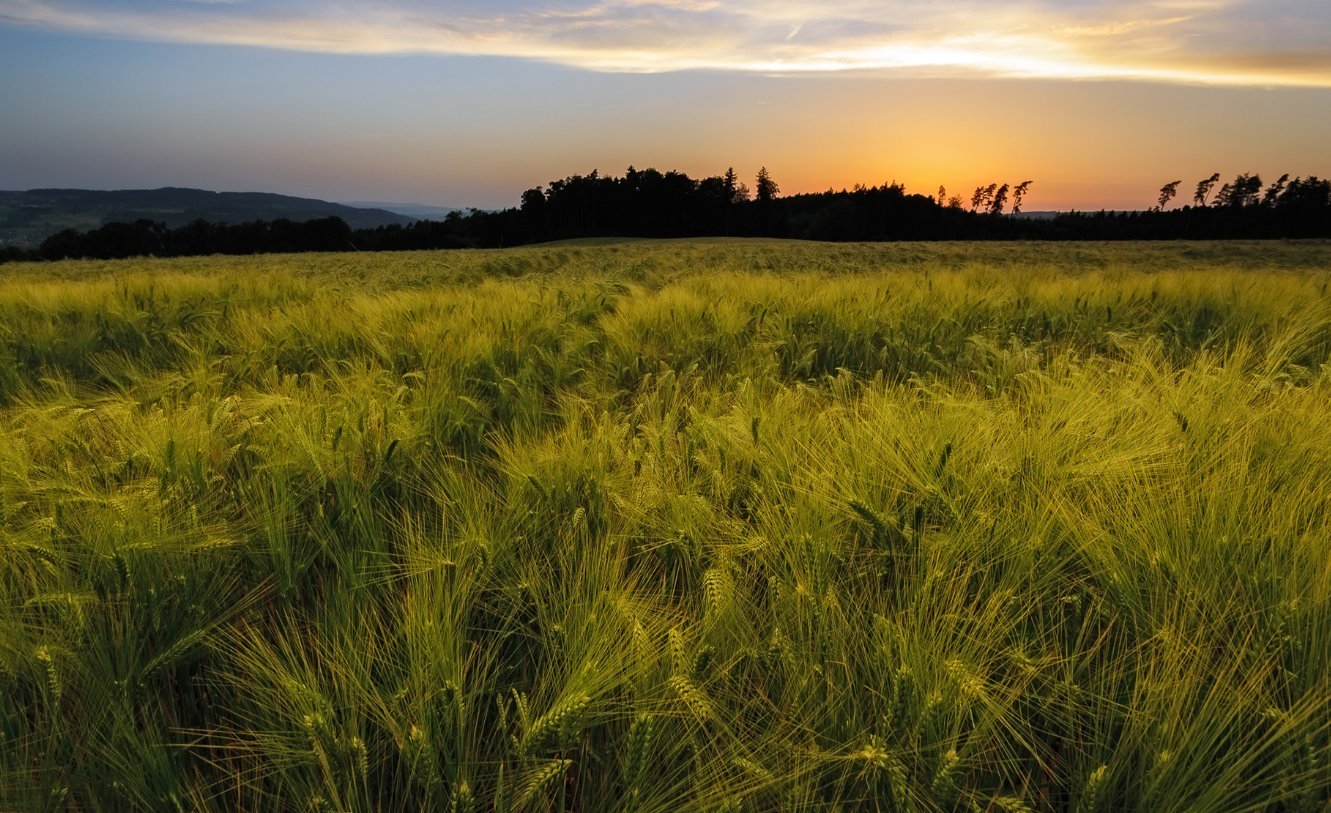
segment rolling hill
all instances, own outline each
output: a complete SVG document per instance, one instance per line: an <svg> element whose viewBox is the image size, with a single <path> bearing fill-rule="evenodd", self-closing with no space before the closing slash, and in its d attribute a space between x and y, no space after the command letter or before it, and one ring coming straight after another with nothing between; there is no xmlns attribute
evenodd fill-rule
<svg viewBox="0 0 1331 813"><path fill-rule="evenodd" d="M218 192L196 189L167 187L159 189L106 191L73 189L38 189L23 191L0 191L0 245L34 247L47 237L64 229L88 230L113 222L131 222L146 218L175 228L200 219L218 223L233 223L283 218L298 221L337 216L353 228L372 228L383 225L411 223L414 218L380 209L355 207L319 200L268 193L238 192Z"/></svg>

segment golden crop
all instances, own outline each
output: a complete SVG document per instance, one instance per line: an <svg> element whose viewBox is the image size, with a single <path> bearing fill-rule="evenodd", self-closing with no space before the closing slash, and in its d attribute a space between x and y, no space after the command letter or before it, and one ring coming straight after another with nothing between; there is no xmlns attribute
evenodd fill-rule
<svg viewBox="0 0 1331 813"><path fill-rule="evenodd" d="M555 245L505 251L194 259L6 266L0 296L0 810L633 810L1322 811L1331 795L1331 244L956 244L834 245L719 240Z"/></svg>

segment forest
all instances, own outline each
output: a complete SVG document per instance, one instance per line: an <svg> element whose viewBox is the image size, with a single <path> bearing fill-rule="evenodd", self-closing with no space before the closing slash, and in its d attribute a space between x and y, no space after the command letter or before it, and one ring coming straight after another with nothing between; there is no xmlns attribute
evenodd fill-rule
<svg viewBox="0 0 1331 813"><path fill-rule="evenodd" d="M316 251L386 251L455 248L499 248L578 238L605 237L677 238L692 237L770 237L825 241L1294 239L1331 237L1331 179L1283 176L1268 185L1256 174L1244 173L1222 184L1218 173L1199 181L1187 204L1170 208L1183 181L1173 181L1161 187L1157 206L1145 211L1111 211L1026 214L1020 209L1033 181L979 186L966 200L940 187L935 195L912 193L896 182L782 197L779 186L764 167L756 176L753 192L733 171L697 180L681 172L629 167L623 175L578 174L524 191L519 205L508 209L455 211L443 220L355 229L336 216L299 223L283 219L232 224L200 220L175 228L145 218L132 223L110 223L89 231L65 230L46 239L37 249L0 248L0 260L112 259L139 256L238 255Z"/></svg>

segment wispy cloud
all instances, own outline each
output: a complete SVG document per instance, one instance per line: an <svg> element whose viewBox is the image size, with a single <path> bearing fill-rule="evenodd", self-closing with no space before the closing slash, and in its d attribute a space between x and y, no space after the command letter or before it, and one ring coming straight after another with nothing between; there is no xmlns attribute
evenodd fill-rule
<svg viewBox="0 0 1331 813"><path fill-rule="evenodd" d="M1205 84L1331 87L1331 5L1324 0L938 0L928 3L899 0L561 0L459 0L446 5L422 0L386 0L365 6L321 0L0 0L0 25L116 37L179 42L240 45L350 54L408 53L499 56L543 60L592 70L639 72L702 70L790 73L849 71L878 71L914 75L968 75L1084 79L1114 79Z"/></svg>

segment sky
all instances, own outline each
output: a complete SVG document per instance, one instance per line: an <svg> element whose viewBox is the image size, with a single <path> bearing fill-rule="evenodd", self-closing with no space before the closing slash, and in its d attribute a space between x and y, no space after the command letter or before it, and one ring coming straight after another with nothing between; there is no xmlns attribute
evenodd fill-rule
<svg viewBox="0 0 1331 813"><path fill-rule="evenodd" d="M650 0L265 0L0 0L0 189L197 187L229 191L268 191L342 201L371 200L489 208L516 205L522 190L576 173L621 174L630 165L708 176L732 166L747 179L765 165L786 194L891 182L931 195L942 185L967 198L976 185L1033 180L1025 209L1146 208L1164 182L1183 180L1185 190L1210 174L1331 175L1331 0Z"/></svg>

